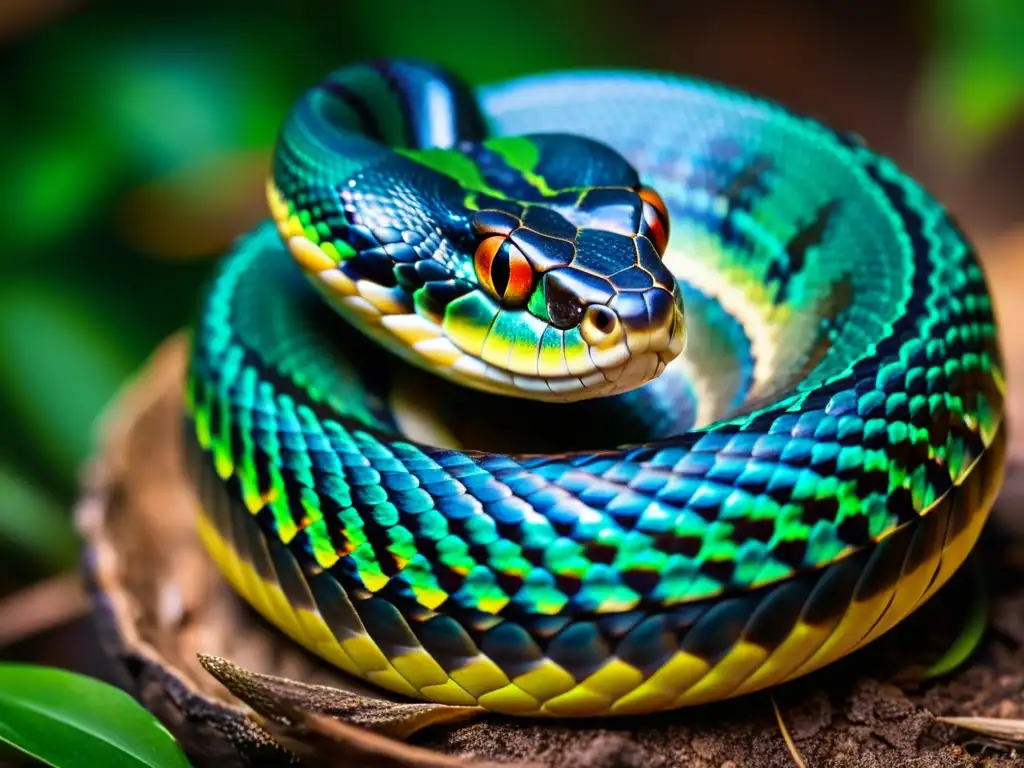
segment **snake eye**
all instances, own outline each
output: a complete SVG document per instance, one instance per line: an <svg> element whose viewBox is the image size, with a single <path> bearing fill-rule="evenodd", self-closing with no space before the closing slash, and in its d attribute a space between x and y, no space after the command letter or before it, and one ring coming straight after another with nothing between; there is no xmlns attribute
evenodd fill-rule
<svg viewBox="0 0 1024 768"><path fill-rule="evenodd" d="M651 241L659 255L663 255L667 246L669 231L669 218L667 208L661 196L653 189L649 187L641 187L638 192L643 204L643 215L644 223L643 232Z"/></svg>
<svg viewBox="0 0 1024 768"><path fill-rule="evenodd" d="M491 295L508 306L521 306L528 300L531 291L533 280L533 270L523 253L504 236L491 236L481 241L477 247L474 258L475 269L480 282Z"/></svg>

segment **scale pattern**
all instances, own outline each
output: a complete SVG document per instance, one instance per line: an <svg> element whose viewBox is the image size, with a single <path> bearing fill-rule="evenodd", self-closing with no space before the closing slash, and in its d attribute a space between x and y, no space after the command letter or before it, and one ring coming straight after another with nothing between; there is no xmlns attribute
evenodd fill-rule
<svg viewBox="0 0 1024 768"><path fill-rule="evenodd" d="M666 262L699 311L688 321L738 345L689 344L681 374L698 406L693 429L628 447L534 455L444 449L403 437L389 405L385 357L345 329L293 265L273 224L265 224L238 242L213 281L196 328L186 402L186 440L201 507L202 537L235 588L283 631L348 672L408 696L517 714L571 716L648 712L721 699L781 682L837 659L889 629L943 584L971 549L1001 482L1004 440L1002 367L989 295L973 252L945 211L898 168L857 141L760 100L720 87L668 76L600 72L527 78L480 92L482 110L497 135L571 129L614 147L664 196L674 231ZM731 370L734 387L714 385L722 370Z"/></svg>

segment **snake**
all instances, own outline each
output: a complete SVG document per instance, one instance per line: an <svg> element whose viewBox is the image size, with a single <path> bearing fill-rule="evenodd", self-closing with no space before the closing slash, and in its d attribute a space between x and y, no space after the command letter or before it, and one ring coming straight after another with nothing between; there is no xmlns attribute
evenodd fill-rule
<svg viewBox="0 0 1024 768"><path fill-rule="evenodd" d="M196 504L198 534L228 584L279 632L381 695L481 709L509 716L567 718L644 714L715 702L775 686L844 658L897 625L945 584L973 549L1002 482L1005 450L1003 361L991 296L976 252L951 213L910 176L857 135L726 84L668 72L621 69L552 70L478 86L429 61L382 59L342 66L302 93L282 119L266 181L267 217L235 241L215 266L194 311L182 410L186 464Z"/></svg>

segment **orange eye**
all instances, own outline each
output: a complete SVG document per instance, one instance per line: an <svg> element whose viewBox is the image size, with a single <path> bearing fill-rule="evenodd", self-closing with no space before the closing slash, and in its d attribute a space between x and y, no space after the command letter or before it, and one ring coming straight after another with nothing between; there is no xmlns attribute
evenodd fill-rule
<svg viewBox="0 0 1024 768"><path fill-rule="evenodd" d="M667 246L669 231L669 218L667 208L661 196L653 189L649 187L641 187L638 193L643 203L643 213L646 230L645 234L649 237L652 243L659 254L663 256Z"/></svg>
<svg viewBox="0 0 1024 768"><path fill-rule="evenodd" d="M474 258L475 267L480 282L490 294L506 305L513 306L520 306L526 302L529 297L533 281L533 270L523 253L505 237L494 236L483 239L477 247Z"/></svg>

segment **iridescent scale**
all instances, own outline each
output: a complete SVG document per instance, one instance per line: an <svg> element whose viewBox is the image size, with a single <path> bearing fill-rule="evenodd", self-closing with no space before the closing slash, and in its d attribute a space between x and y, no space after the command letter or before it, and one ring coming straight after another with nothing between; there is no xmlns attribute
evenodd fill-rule
<svg viewBox="0 0 1024 768"><path fill-rule="evenodd" d="M572 131L621 152L666 202L673 228L664 262L680 282L688 329L686 350L658 379L630 394L569 406L514 403L433 378L418 394L439 401L454 434L478 421L499 438L515 436L515 450L492 452L431 444L406 436L397 393L417 372L349 327L302 275L270 222L241 239L223 263L203 304L188 383L186 442L202 508L200 533L230 582L257 610L307 648L352 674L411 697L520 715L573 716L640 713L712 701L764 688L825 665L884 633L937 590L966 557L983 525L1002 478L1004 381L990 298L974 252L941 206L893 164L856 140L750 96L700 82L653 74L590 72L531 77L478 93L491 136L512 136ZM404 205L430 210L437 202L410 181ZM368 106L380 123L401 118L389 104ZM553 160L530 171L537 177L567 172ZM355 167L375 156L331 159Z"/></svg>

